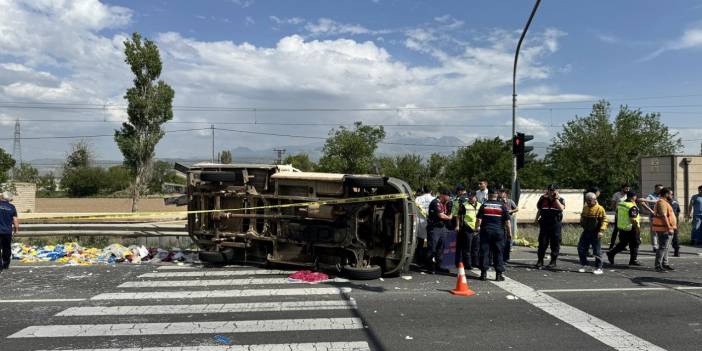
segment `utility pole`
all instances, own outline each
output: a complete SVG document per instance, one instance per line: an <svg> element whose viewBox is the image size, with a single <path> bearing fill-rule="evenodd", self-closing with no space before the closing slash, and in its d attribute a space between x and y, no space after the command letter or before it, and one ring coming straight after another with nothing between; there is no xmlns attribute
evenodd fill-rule
<svg viewBox="0 0 702 351"><path fill-rule="evenodd" d="M15 125L14 131L13 146L12 156L16 162L16 164L12 171L12 179L16 178L15 177L15 169L21 166L22 161L21 142L21 131L20 122L17 118Z"/></svg>
<svg viewBox="0 0 702 351"><path fill-rule="evenodd" d="M214 124L211 124L211 154L212 152L211 159L211 163L215 163L215 128Z"/></svg>
<svg viewBox="0 0 702 351"><path fill-rule="evenodd" d="M282 163L282 158L286 151L285 149L273 149L274 152L276 152L277 156L276 164L279 165L283 164Z"/></svg>
<svg viewBox="0 0 702 351"><path fill-rule="evenodd" d="M523 31L519 39L514 58L513 73L512 115L512 133L513 141L516 136L516 104L517 100L516 85L516 76L520 49L527 32L540 4L541 0L536 0L536 1ZM517 193L517 156L513 154L511 197L514 202L518 202ZM516 215L515 219L512 223L512 231L516 238Z"/></svg>

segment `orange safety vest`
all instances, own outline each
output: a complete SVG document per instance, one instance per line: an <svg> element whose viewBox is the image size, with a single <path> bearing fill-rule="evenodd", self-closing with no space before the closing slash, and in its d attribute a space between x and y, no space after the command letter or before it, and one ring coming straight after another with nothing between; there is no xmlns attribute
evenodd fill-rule
<svg viewBox="0 0 702 351"><path fill-rule="evenodd" d="M672 206L666 200L662 199L656 203L654 210L654 215L652 219L652 227L653 231L658 232L667 232L669 227L673 229L677 229L677 219L674 214ZM665 222L666 221L665 217L659 214L661 209L666 212L668 224L667 226Z"/></svg>

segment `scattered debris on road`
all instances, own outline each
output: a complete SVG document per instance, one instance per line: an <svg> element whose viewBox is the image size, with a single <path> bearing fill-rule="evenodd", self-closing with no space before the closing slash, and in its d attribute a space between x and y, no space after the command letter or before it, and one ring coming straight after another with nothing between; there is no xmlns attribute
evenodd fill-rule
<svg viewBox="0 0 702 351"><path fill-rule="evenodd" d="M179 249L165 250L134 245L127 247L120 244L112 244L102 249L96 248L86 248L74 242L57 245L36 246L18 243L12 244L12 258L23 263L46 262L54 262L59 264L76 265L108 264L119 263L132 263L136 264L144 262L156 263L161 262L186 262L191 263L197 260L197 252L185 252Z"/></svg>
<svg viewBox="0 0 702 351"><path fill-rule="evenodd" d="M292 274L288 277L291 282L296 282L317 283L327 281L329 280L329 276L327 274L319 272L314 272L307 270L299 271Z"/></svg>

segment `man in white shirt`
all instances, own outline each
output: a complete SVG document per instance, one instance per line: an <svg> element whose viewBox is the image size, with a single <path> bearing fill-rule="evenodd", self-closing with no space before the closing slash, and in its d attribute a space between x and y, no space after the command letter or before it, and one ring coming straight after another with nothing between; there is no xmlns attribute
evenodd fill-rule
<svg viewBox="0 0 702 351"><path fill-rule="evenodd" d="M484 203L488 198L488 181L486 180L482 180L478 182L479 189L476 193L476 197L478 202L480 203Z"/></svg>
<svg viewBox="0 0 702 351"><path fill-rule="evenodd" d="M423 186L421 190L422 194L415 198L415 203L418 208L420 213L418 217L419 223L417 230L417 246L416 253L418 260L422 260L425 256L425 250L424 246L427 236L427 221L426 217L428 213L428 209L429 205L435 198L431 193L431 189L427 186Z"/></svg>

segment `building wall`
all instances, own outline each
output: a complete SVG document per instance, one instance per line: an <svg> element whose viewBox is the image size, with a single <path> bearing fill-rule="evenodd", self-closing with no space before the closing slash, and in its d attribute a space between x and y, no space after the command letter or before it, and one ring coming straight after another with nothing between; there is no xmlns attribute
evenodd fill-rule
<svg viewBox="0 0 702 351"><path fill-rule="evenodd" d="M23 213L31 212L32 213L36 212L36 184L32 183L15 183L15 192L14 197L12 202L16 207L18 212Z"/></svg>
<svg viewBox="0 0 702 351"><path fill-rule="evenodd" d="M642 195L645 196L653 190L654 185L659 183L672 188L675 197L681 206L682 213L685 213L687 205L684 192L685 186L684 170L685 170L683 159L689 159L688 176L689 197L697 193L697 187L702 185L702 156L688 156L681 155L677 156L665 156L645 157L640 160L641 177L640 182Z"/></svg>

